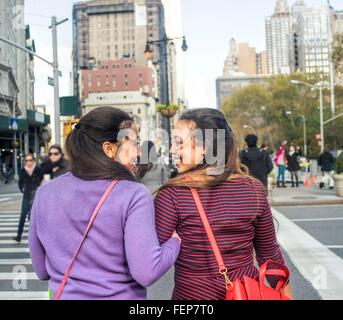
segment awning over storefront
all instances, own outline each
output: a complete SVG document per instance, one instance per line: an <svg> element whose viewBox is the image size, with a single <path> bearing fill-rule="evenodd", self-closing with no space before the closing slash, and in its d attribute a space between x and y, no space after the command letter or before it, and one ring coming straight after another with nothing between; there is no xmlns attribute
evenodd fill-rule
<svg viewBox="0 0 343 320"><path fill-rule="evenodd" d="M1 116L0 114L0 131L13 131L10 126L10 117L6 116ZM17 119L18 128L19 129L15 131L24 132L28 130L28 121L25 119Z"/></svg>
<svg viewBox="0 0 343 320"><path fill-rule="evenodd" d="M18 125L17 132L27 132L29 127L43 127L47 126L50 122L50 116L48 115L37 112L36 111L28 110L27 113L27 119L16 119L16 121ZM10 122L11 117L5 116L1 116L0 114L0 131L15 131L11 129Z"/></svg>
<svg viewBox="0 0 343 320"><path fill-rule="evenodd" d="M30 110L28 110L27 113L27 118L28 124L29 126L33 126L44 127L50 124L50 116L42 113Z"/></svg>

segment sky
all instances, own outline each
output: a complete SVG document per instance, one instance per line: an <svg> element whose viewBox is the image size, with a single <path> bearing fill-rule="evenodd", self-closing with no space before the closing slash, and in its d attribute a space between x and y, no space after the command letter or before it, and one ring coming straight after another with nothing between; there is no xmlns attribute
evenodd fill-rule
<svg viewBox="0 0 343 320"><path fill-rule="evenodd" d="M222 74L222 70L229 48L229 41L233 37L239 42L247 42L259 51L265 50L265 17L273 13L276 0L180 0L183 29L183 34L186 36L189 48L183 57L184 65L185 95L191 108L216 106L215 79ZM70 18L67 23L58 26L58 37L60 69L63 75L60 82L60 90L61 96L72 94L70 76L72 68L71 50L72 46L72 10L73 0L25 0L26 23L31 24L31 35L35 39L37 53L52 61L50 18L53 14L59 19ZM35 63L36 85L36 104L44 104L51 108L53 104L53 87L48 86L48 77L52 77L52 71L50 67L36 59ZM305 0L306 5L325 5L328 0ZM343 10L343 0L331 0L331 5L338 10ZM289 5L293 4L296 0L290 0Z"/></svg>

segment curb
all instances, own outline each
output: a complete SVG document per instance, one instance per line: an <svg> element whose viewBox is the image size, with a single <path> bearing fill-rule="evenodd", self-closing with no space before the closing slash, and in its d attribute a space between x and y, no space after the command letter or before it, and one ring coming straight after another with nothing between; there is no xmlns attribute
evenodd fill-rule
<svg viewBox="0 0 343 320"><path fill-rule="evenodd" d="M280 202L274 201L269 201L270 206L275 207L283 207L302 206L307 206L326 205L343 205L343 197L342 199L332 200L328 200L308 201L278 201Z"/></svg>

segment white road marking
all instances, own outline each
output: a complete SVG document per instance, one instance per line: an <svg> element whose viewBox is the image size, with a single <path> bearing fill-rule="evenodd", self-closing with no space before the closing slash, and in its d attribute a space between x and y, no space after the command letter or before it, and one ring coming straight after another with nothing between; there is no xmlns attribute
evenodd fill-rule
<svg viewBox="0 0 343 320"><path fill-rule="evenodd" d="M29 252L29 249L27 248L0 248L0 253L25 253Z"/></svg>
<svg viewBox="0 0 343 320"><path fill-rule="evenodd" d="M300 219L291 219L292 222L316 222L333 221L343 221L343 217L336 217L334 218L316 218Z"/></svg>
<svg viewBox="0 0 343 320"><path fill-rule="evenodd" d="M343 245L330 245L326 247L330 248L328 249L343 249Z"/></svg>
<svg viewBox="0 0 343 320"><path fill-rule="evenodd" d="M19 218L19 214L21 213L6 214L1 214L0 212L0 217L1 219L10 218Z"/></svg>
<svg viewBox="0 0 343 320"><path fill-rule="evenodd" d="M1 227L0 225L0 232L7 231L15 231L19 228L17 226L15 227Z"/></svg>
<svg viewBox="0 0 343 320"><path fill-rule="evenodd" d="M0 259L0 265L31 265L32 263L31 259Z"/></svg>
<svg viewBox="0 0 343 320"><path fill-rule="evenodd" d="M273 214L279 223L278 240L280 244L286 251L294 265L303 276L306 279L314 285L320 283L324 279L321 276L326 276L326 286L318 285L316 289L321 297L326 300L343 300L343 260L326 246L314 238L278 211L273 208Z"/></svg>
<svg viewBox="0 0 343 320"><path fill-rule="evenodd" d="M4 202L12 199L10 198L0 198L0 202Z"/></svg>
<svg viewBox="0 0 343 320"><path fill-rule="evenodd" d="M22 194L20 193L12 193L8 194L4 194L0 195L0 199L2 197L8 197L11 196L9 197L18 196L22 196Z"/></svg>
<svg viewBox="0 0 343 320"><path fill-rule="evenodd" d="M0 292L0 300L49 300L49 295L48 291L40 291L36 292L24 291L16 291L18 292L12 291L8 291L10 292Z"/></svg>
<svg viewBox="0 0 343 320"><path fill-rule="evenodd" d="M0 240L0 244L17 244L17 242L13 240ZM22 239L21 244L28 244L28 240L23 240Z"/></svg>
<svg viewBox="0 0 343 320"><path fill-rule="evenodd" d="M32 272L28 273L22 272L13 272L11 273L0 273L0 280L14 280L20 278L18 279L33 280L39 280L36 274L37 273Z"/></svg>
<svg viewBox="0 0 343 320"><path fill-rule="evenodd" d="M0 231L0 238L10 237L14 237L18 235L17 234L16 232L8 233L1 233Z"/></svg>

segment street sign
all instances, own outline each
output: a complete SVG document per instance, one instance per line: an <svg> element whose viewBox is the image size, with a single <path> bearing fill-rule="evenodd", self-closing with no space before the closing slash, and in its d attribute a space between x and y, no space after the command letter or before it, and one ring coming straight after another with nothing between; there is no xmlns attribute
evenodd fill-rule
<svg viewBox="0 0 343 320"><path fill-rule="evenodd" d="M9 120L9 128L10 130L14 130L14 131L18 130L18 120L14 117L10 117Z"/></svg>
<svg viewBox="0 0 343 320"><path fill-rule="evenodd" d="M50 77L48 77L48 83L50 86L54 86L54 79Z"/></svg>

